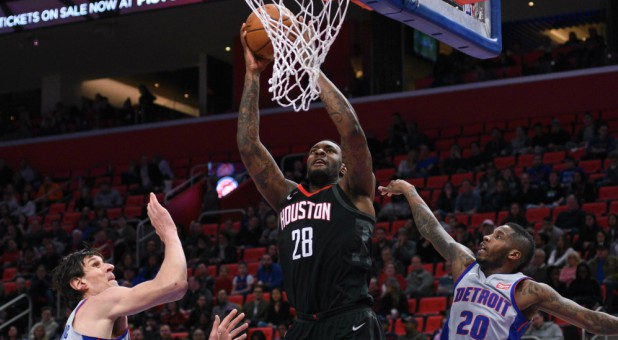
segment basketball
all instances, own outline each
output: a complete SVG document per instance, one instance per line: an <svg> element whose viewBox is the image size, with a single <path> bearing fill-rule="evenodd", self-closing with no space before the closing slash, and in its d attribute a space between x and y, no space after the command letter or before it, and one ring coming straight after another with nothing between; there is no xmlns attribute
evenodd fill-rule
<svg viewBox="0 0 618 340"><path fill-rule="evenodd" d="M274 56L274 49L269 37L262 24L257 14L254 12L247 17L245 29L247 33L246 39L247 47L259 58L271 60ZM277 6L273 4L268 4L262 7L273 20L279 20L280 12ZM291 19L292 13L285 8L282 21L288 28L292 23Z"/></svg>

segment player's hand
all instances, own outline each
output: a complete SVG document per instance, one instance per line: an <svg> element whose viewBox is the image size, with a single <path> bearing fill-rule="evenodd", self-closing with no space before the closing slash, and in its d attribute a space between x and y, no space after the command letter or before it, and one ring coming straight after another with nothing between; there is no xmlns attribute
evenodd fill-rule
<svg viewBox="0 0 618 340"><path fill-rule="evenodd" d="M248 323L244 323L236 328L236 325L244 319L244 312L236 316L238 310L234 309L223 319L220 323L219 316L215 316L215 320L213 324L212 330L209 337L209 340L242 340L246 338L246 334L239 336L237 335L248 327Z"/></svg>
<svg viewBox="0 0 618 340"><path fill-rule="evenodd" d="M154 193L150 193L149 202L147 206L147 213L150 219L151 223L155 229L160 238L164 241L166 236L170 233L177 235L176 225L175 224L167 209L162 206L158 201L156 196Z"/></svg>
<svg viewBox="0 0 618 340"><path fill-rule="evenodd" d="M247 72L257 72L261 73L267 66L272 60L260 58L255 55L247 46L246 39L247 35L246 28L246 23L243 23L240 30L241 40L246 66Z"/></svg>
<svg viewBox="0 0 618 340"><path fill-rule="evenodd" d="M403 194L406 192L414 189L414 186L406 181L404 180L398 179L396 180L392 180L386 187L382 186L378 186L378 190L382 196L386 195L389 197L393 195L398 195Z"/></svg>

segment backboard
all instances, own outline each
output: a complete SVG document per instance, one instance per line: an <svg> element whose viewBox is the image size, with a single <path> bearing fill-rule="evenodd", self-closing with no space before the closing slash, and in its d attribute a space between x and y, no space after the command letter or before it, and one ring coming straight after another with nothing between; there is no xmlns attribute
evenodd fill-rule
<svg viewBox="0 0 618 340"><path fill-rule="evenodd" d="M460 5L453 1L445 0L354 0L354 2L360 2L379 13L425 33L447 44L460 51L476 58L485 59L499 55L502 48L501 25L501 11L500 0L489 0L464 5Z"/></svg>

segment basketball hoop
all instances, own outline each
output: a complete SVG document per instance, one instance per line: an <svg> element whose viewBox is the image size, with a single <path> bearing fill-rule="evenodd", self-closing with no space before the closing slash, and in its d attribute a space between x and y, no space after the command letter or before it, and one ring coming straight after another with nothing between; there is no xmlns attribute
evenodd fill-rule
<svg viewBox="0 0 618 340"><path fill-rule="evenodd" d="M295 111L308 110L311 102L319 97L320 91L318 83L320 68L341 27L347 11L349 0L294 0L294 5L289 7L285 5L283 0L244 0L259 18L272 43L274 50L273 74L269 81L269 90L273 95L272 100L285 107L292 106ZM269 16L266 11L258 10L270 2L274 3L281 13L292 12L292 25L284 24L282 15L276 20ZM289 9L299 7L295 14Z"/></svg>

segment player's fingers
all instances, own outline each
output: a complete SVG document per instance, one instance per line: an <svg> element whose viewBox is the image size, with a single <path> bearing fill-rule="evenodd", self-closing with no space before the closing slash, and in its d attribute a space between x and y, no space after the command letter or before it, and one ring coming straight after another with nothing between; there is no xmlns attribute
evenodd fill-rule
<svg viewBox="0 0 618 340"><path fill-rule="evenodd" d="M245 334L242 335L238 337L234 338L234 340L242 340L246 339L247 335Z"/></svg>
<svg viewBox="0 0 618 340"><path fill-rule="evenodd" d="M228 327L228 330L234 329L238 323L244 319L245 314L244 313L240 313L242 314L237 315L230 323Z"/></svg>
<svg viewBox="0 0 618 340"><path fill-rule="evenodd" d="M222 320L220 327L222 330L226 330L231 321L237 313L237 311L238 310L234 309Z"/></svg>
<svg viewBox="0 0 618 340"><path fill-rule="evenodd" d="M242 332L248 327L248 324L246 323L244 323L238 327L234 329L229 332L231 337L235 337Z"/></svg>
<svg viewBox="0 0 618 340"><path fill-rule="evenodd" d="M219 316L217 315L215 315L215 319L213 323L212 331L211 332L211 336L217 334L218 329L220 321Z"/></svg>

